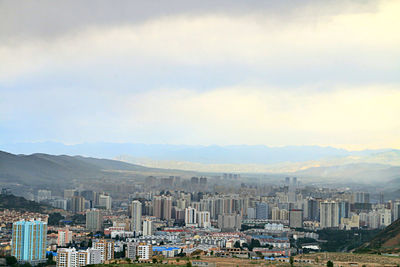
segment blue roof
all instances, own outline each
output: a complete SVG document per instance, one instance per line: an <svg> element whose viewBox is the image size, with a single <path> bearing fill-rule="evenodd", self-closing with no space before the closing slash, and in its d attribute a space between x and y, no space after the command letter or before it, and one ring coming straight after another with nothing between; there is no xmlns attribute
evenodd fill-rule
<svg viewBox="0 0 400 267"><path fill-rule="evenodd" d="M177 247L165 247L159 246L155 246L151 249L153 249L153 251L160 251L158 252L165 251L169 251L181 249Z"/></svg>
<svg viewBox="0 0 400 267"><path fill-rule="evenodd" d="M50 251L46 251L46 255L48 255L57 256L57 252Z"/></svg>

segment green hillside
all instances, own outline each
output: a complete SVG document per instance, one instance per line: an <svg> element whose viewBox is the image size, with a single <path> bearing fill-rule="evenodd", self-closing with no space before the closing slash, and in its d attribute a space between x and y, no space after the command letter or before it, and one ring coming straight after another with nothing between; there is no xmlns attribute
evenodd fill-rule
<svg viewBox="0 0 400 267"><path fill-rule="evenodd" d="M25 198L12 195L1 195L0 193L0 210L8 209L13 210L21 211L38 212L42 213L46 210L52 209L51 207L32 201L26 200Z"/></svg>
<svg viewBox="0 0 400 267"><path fill-rule="evenodd" d="M370 241L364 244L354 252L361 253L400 253L400 218L381 231Z"/></svg>
<svg viewBox="0 0 400 267"><path fill-rule="evenodd" d="M66 188L71 186L73 179L80 181L96 180L106 177L118 179L120 175L117 171L133 172L145 175L149 174L158 173L172 174L183 171L168 170L149 168L114 160L88 158L80 156L52 155L45 154L17 155L0 151L0 184L19 184L38 188L43 187L52 189L57 188Z"/></svg>

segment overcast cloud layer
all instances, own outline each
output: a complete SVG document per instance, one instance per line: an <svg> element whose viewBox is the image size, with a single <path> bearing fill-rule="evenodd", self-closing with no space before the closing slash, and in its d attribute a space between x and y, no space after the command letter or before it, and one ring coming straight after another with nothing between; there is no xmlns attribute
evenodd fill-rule
<svg viewBox="0 0 400 267"><path fill-rule="evenodd" d="M400 148L400 1L395 1L124 1L0 1L0 143L50 141L73 143L106 141L112 142L191 144L262 144L271 146L294 145L328 145L350 149L381 148L385 147Z"/></svg>

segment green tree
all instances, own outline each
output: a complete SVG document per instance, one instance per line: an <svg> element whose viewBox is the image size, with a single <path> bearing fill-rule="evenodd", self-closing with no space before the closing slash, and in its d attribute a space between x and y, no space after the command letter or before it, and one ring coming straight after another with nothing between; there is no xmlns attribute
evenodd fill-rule
<svg viewBox="0 0 400 267"><path fill-rule="evenodd" d="M192 264L189 260L186 265L186 267L192 267Z"/></svg>
<svg viewBox="0 0 400 267"><path fill-rule="evenodd" d="M152 261L154 264L157 263L157 259L155 258L153 258Z"/></svg>
<svg viewBox="0 0 400 267"><path fill-rule="evenodd" d="M292 267L294 264L294 258L292 256L289 258L289 262Z"/></svg>
<svg viewBox="0 0 400 267"><path fill-rule="evenodd" d="M235 248L240 248L240 242L238 241L236 241L234 245Z"/></svg>
<svg viewBox="0 0 400 267"><path fill-rule="evenodd" d="M334 266L333 262L329 260L327 263L327 267L333 267Z"/></svg>
<svg viewBox="0 0 400 267"><path fill-rule="evenodd" d="M56 212L57 213L52 213L49 215L48 222L49 225L53 225L55 226L59 225L60 221L64 219L64 215L63 217L60 213Z"/></svg>
<svg viewBox="0 0 400 267"><path fill-rule="evenodd" d="M17 259L13 256L6 256L6 264L10 266L15 265L13 264L17 264Z"/></svg>

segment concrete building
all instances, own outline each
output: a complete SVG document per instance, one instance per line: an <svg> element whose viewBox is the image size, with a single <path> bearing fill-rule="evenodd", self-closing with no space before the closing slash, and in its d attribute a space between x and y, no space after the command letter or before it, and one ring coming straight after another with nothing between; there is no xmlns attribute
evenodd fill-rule
<svg viewBox="0 0 400 267"><path fill-rule="evenodd" d="M103 221L101 212L99 211L101 210L94 209L92 210L88 210L86 213L86 229L89 231L94 232L101 231L102 229L102 225Z"/></svg>
<svg viewBox="0 0 400 267"><path fill-rule="evenodd" d="M154 231L154 225L153 221L149 220L144 220L143 223L143 236L149 236L153 235Z"/></svg>
<svg viewBox="0 0 400 267"><path fill-rule="evenodd" d="M43 222L39 220L32 220L28 221L23 220L13 223L11 246L11 255L15 257L19 262L29 262L35 264L46 260L46 249L47 227L47 223Z"/></svg>
<svg viewBox="0 0 400 267"><path fill-rule="evenodd" d="M131 204L131 216L132 214L131 223L131 231L133 231L137 234L142 232L141 225L142 227L141 217L142 219L142 204L140 201L136 200L133 200Z"/></svg>
<svg viewBox="0 0 400 267"><path fill-rule="evenodd" d="M236 231L240 229L241 227L241 216L238 214L224 214L218 216L218 228L219 228L223 231Z"/></svg>
<svg viewBox="0 0 400 267"><path fill-rule="evenodd" d="M197 210L195 208L189 207L185 209L185 225L188 226L192 226L197 224Z"/></svg>
<svg viewBox="0 0 400 267"><path fill-rule="evenodd" d="M99 206L105 208L107 210L111 210L112 206L112 197L108 195L104 194L100 194L99 197Z"/></svg>
<svg viewBox="0 0 400 267"><path fill-rule="evenodd" d="M58 267L78 267L85 266L91 264L100 264L101 262L100 254L101 254L100 250L93 249L81 250L78 251L74 248L60 248L57 250L56 265Z"/></svg>
<svg viewBox="0 0 400 267"><path fill-rule="evenodd" d="M71 242L72 242L72 231L71 231L67 228L63 229L58 230L58 234L57 243L58 246L65 246Z"/></svg>
<svg viewBox="0 0 400 267"><path fill-rule="evenodd" d="M303 210L299 209L291 209L289 212L289 227L294 228L303 228Z"/></svg>
<svg viewBox="0 0 400 267"><path fill-rule="evenodd" d="M272 209L271 216L272 214L271 219L275 221L281 220L280 219L280 209L277 207L273 207Z"/></svg>
<svg viewBox="0 0 400 267"><path fill-rule="evenodd" d="M101 240L97 240L93 241L93 248L96 249L100 250L101 254L101 262L104 263L104 262L109 260L114 259L114 241L112 240L99 239Z"/></svg>
<svg viewBox="0 0 400 267"><path fill-rule="evenodd" d="M71 199L71 211L75 213L82 212L84 211L85 199L81 196L73 196Z"/></svg>
<svg viewBox="0 0 400 267"><path fill-rule="evenodd" d="M265 203L261 202L256 204L256 219L268 219L269 217L269 208L268 203Z"/></svg>
<svg viewBox="0 0 400 267"><path fill-rule="evenodd" d="M152 255L152 247L151 245L143 244L139 244L137 247L137 252L138 260L141 261L147 261L151 259Z"/></svg>
<svg viewBox="0 0 400 267"><path fill-rule="evenodd" d="M206 211L200 211L198 212L197 213L197 221L198 227L203 228L210 228L211 226L210 212Z"/></svg>
<svg viewBox="0 0 400 267"><path fill-rule="evenodd" d="M130 259L132 260L136 260L137 250L138 243L130 242L128 242L126 248L125 253L125 257Z"/></svg>
<svg viewBox="0 0 400 267"><path fill-rule="evenodd" d="M155 196L153 199L153 215L157 218L164 220L170 220L171 218L172 204L172 197L170 196L166 196L162 195L164 196Z"/></svg>
<svg viewBox="0 0 400 267"><path fill-rule="evenodd" d="M339 206L337 202L333 201L325 201L320 203L320 227L323 228L328 228L339 227Z"/></svg>

